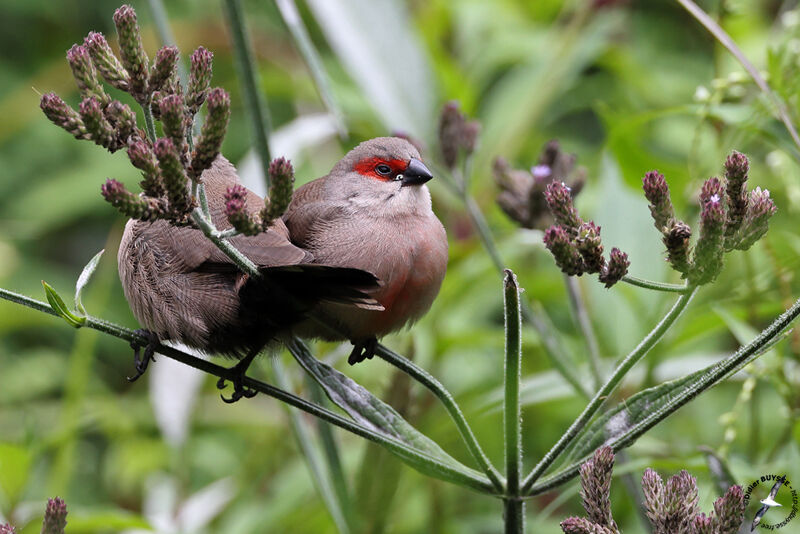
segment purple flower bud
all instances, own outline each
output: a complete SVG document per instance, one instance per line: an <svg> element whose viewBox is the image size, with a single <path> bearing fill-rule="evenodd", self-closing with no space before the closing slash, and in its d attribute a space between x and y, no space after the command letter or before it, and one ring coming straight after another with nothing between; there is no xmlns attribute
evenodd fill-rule
<svg viewBox="0 0 800 534"><path fill-rule="evenodd" d="M615 284L627 274L630 263L627 254L614 247L611 251L609 260L604 268L601 272L599 277L600 281L604 283L606 288L609 288Z"/></svg>
<svg viewBox="0 0 800 534"><path fill-rule="evenodd" d="M462 134L465 124L465 119L459 108L459 103L456 101L449 101L444 106L440 115L439 128L439 143L444 163L449 169L453 169L457 162L459 149L462 141Z"/></svg>
<svg viewBox="0 0 800 534"><path fill-rule="evenodd" d="M103 106L107 105L110 101L110 97L104 90L99 80L88 50L85 46L74 44L67 53L67 59L79 90L83 98L92 97L97 98Z"/></svg>
<svg viewBox="0 0 800 534"><path fill-rule="evenodd" d="M601 272L605 265L605 260L603 257L603 247L600 236L600 228L592 221L581 225L578 230L575 240L575 244L584 261L586 273L597 273Z"/></svg>
<svg viewBox="0 0 800 534"><path fill-rule="evenodd" d="M67 523L66 521L67 511L66 505L63 499L58 497L48 500L43 523L41 534L64 534L64 530Z"/></svg>
<svg viewBox="0 0 800 534"><path fill-rule="evenodd" d="M691 534L718 534L714 527L715 527L714 518L701 513L694 518L691 525Z"/></svg>
<svg viewBox="0 0 800 534"><path fill-rule="evenodd" d="M647 467L642 478L642 488L645 499L644 506L648 517L653 525L659 525L665 523L666 517L664 508L665 490L663 481L656 471Z"/></svg>
<svg viewBox="0 0 800 534"><path fill-rule="evenodd" d="M146 136L137 126L137 122L136 115L129 106L116 100L112 100L105 110L105 117L115 130L115 137L117 141L117 149L127 145L128 141L132 136L139 138Z"/></svg>
<svg viewBox="0 0 800 534"><path fill-rule="evenodd" d="M574 517L569 517L563 521L560 525L564 534L615 534L615 532L604 526L598 525L584 518Z"/></svg>
<svg viewBox="0 0 800 534"><path fill-rule="evenodd" d="M723 196L724 192L724 188L718 177L712 177L705 181L701 189L700 198L701 206L713 201L719 203L722 207L724 204Z"/></svg>
<svg viewBox="0 0 800 534"><path fill-rule="evenodd" d="M159 100L158 104L160 112L159 114L163 129L165 135L170 139L177 149L183 160L188 149L188 145L186 139L187 126L185 109L183 99L181 95L173 94L168 94Z"/></svg>
<svg viewBox="0 0 800 534"><path fill-rule="evenodd" d="M154 151L159 164L163 184L167 194L171 216L178 220L184 217L193 207L193 202L189 194L187 177L177 149L169 138L160 138L155 142Z"/></svg>
<svg viewBox="0 0 800 534"><path fill-rule="evenodd" d="M128 73L112 51L105 38L101 33L94 32L90 32L84 40L84 45L88 50L94 65L104 79L111 85L116 88L127 92L129 88L128 80L129 76Z"/></svg>
<svg viewBox="0 0 800 534"><path fill-rule="evenodd" d="M215 88L208 93L206 104L208 113L200 135L195 147L192 157L190 176L194 179L198 179L204 170L209 168L218 155L225 135L230 115L230 97L223 89Z"/></svg>
<svg viewBox="0 0 800 534"><path fill-rule="evenodd" d="M148 91L151 93L158 90L166 89L170 79L177 75L177 64L179 57L179 52L177 46L164 46L157 51L154 64L149 76L148 87Z"/></svg>
<svg viewBox="0 0 800 534"><path fill-rule="evenodd" d="M288 207L292 199L294 188L294 171L290 161L282 157L273 160L269 165L270 187L268 198L265 199L265 207L261 215L263 223L266 226L276 219L280 218Z"/></svg>
<svg viewBox="0 0 800 534"><path fill-rule="evenodd" d="M562 227L568 233L570 237L576 236L578 229L583 222L574 207L571 193L568 187L562 182L552 182L547 187L545 193L545 198L551 213L555 219L556 223Z"/></svg>
<svg viewBox="0 0 800 534"><path fill-rule="evenodd" d="M548 181L552 174L552 170L550 166L543 164L532 166L531 173L535 181L539 182L543 182Z"/></svg>
<svg viewBox="0 0 800 534"><path fill-rule="evenodd" d="M247 191L240 183L228 188L224 196L225 202L225 213L228 220L233 227L239 232L245 235L256 235L262 231L263 227L260 221L258 221L247 211Z"/></svg>
<svg viewBox="0 0 800 534"><path fill-rule="evenodd" d="M700 220L700 234L695 249L693 262L694 266L693 270L690 274L691 281L696 284L705 284L715 279L722 267L723 242L723 234L726 215L719 195L709 186L709 194L702 208ZM712 179L705 183L710 185Z"/></svg>
<svg viewBox="0 0 800 534"><path fill-rule="evenodd" d="M153 220L164 216L165 212L164 202L158 199L143 197L134 194L127 190L123 184L113 179L108 179L101 187L101 193L104 198L122 213L130 218L146 221Z"/></svg>
<svg viewBox="0 0 800 534"><path fill-rule="evenodd" d="M139 102L143 103L147 101L147 88L149 60L143 46L140 32L135 11L130 5L123 5L116 10L113 17L117 30L122 62L129 75L128 81L130 94Z"/></svg>
<svg viewBox="0 0 800 534"><path fill-rule="evenodd" d="M741 250L747 250L756 242L762 238L768 230L769 220L777 210L776 206L770 197L769 190L756 187L756 189L750 192L748 203L747 212L741 228L735 239L735 244L734 248Z"/></svg>
<svg viewBox="0 0 800 534"><path fill-rule="evenodd" d="M725 495L716 500L714 504L714 508L716 516L715 520L717 527L715 534L736 534L744 520L745 505L743 492L741 486L735 485L729 488Z"/></svg>
<svg viewBox="0 0 800 534"><path fill-rule="evenodd" d="M646 197L649 203L649 207L655 226L660 232L664 233L674 218L674 210L671 201L669 189L666 181L663 175L654 170L646 173L643 179L643 188Z"/></svg>
<svg viewBox="0 0 800 534"><path fill-rule="evenodd" d="M559 225L549 227L544 233L543 242L553 256L558 267L567 275L581 275L584 271L583 261L581 255L565 230Z"/></svg>
<svg viewBox="0 0 800 534"><path fill-rule="evenodd" d="M48 93L43 95L40 101L40 107L51 122L67 131L78 139L90 139L89 134L79 114L62 100L59 96L54 93Z"/></svg>
<svg viewBox="0 0 800 534"><path fill-rule="evenodd" d="M582 490L583 505L589 520L599 525L604 526L616 531L617 526L612 517L610 501L610 489L614 460L613 450L609 447L602 447L595 452L594 457L580 466L580 475Z"/></svg>
<svg viewBox="0 0 800 534"><path fill-rule="evenodd" d="M105 117L103 113L100 101L94 97L84 98L79 107L79 112L90 138L97 144L104 147L116 150L114 144L116 132L110 123Z"/></svg>
<svg viewBox="0 0 800 534"><path fill-rule="evenodd" d="M667 250L667 261L671 264L672 268L686 276L691 269L691 264L689 259L690 245L690 240L692 233L691 228L684 222L674 219L664 235L663 240Z"/></svg>
<svg viewBox="0 0 800 534"><path fill-rule="evenodd" d="M748 197L745 188L745 183L748 177L749 167L749 162L746 156L738 152L734 151L727 159L725 164L726 191L728 206L728 217L725 230L726 238L729 242L741 226L746 214Z"/></svg>
<svg viewBox="0 0 800 534"><path fill-rule="evenodd" d="M142 171L143 178L140 185L145 194L151 197L159 197L164 195L165 191L159 169L157 160L154 153L148 144L140 139L129 143L127 154L133 166Z"/></svg>
<svg viewBox="0 0 800 534"><path fill-rule="evenodd" d="M16 530L15 529L11 524L6 523L4 524L0 524L0 534L16 534Z"/></svg>
<svg viewBox="0 0 800 534"><path fill-rule="evenodd" d="M205 100L211 82L213 53L201 46L194 51L191 57L191 63L189 80L186 97L186 104L192 114L196 113Z"/></svg>
<svg viewBox="0 0 800 534"><path fill-rule="evenodd" d="M467 121L462 128L460 144L466 154L469 155L473 153L477 146L481 129L481 123L475 120Z"/></svg>

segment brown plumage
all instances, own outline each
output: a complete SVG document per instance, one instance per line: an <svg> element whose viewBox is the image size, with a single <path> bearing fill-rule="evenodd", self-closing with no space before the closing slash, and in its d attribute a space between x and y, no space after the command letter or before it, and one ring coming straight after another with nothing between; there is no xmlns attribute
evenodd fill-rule
<svg viewBox="0 0 800 534"><path fill-rule="evenodd" d="M429 309L442 283L447 263L447 241L444 229L432 211L430 195L424 183L432 177L413 145L399 138L375 138L356 147L334 166L331 173L298 189L282 220L277 220L268 231L253 237L237 236L229 241L260 267L262 278L255 280L240 272L235 265L197 229L171 226L167 221L144 222L131 219L127 224L118 255L119 272L126 297L138 321L161 339L178 340L205 351L241 357L241 373L266 343L293 334L304 337L354 341L351 364L373 356L377 338L397 330L421 317ZM238 181L234 167L221 156L203 176L213 221L219 230L231 227L224 215L224 192ZM264 206L261 197L248 191L247 210L255 214ZM239 380L233 400L246 395Z"/></svg>

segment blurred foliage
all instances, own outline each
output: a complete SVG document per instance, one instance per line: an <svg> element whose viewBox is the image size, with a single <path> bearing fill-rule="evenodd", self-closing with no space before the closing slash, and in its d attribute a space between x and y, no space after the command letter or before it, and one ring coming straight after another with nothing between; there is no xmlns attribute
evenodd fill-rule
<svg viewBox="0 0 800 534"><path fill-rule="evenodd" d="M312 1L298 3L350 129L345 141L318 115L325 112L307 69L272 2L243 2L274 127L273 154L292 157L300 184L323 174L356 142L401 128L422 139L434 160L437 111L451 98L484 124L470 188L487 218L506 263L516 271L528 297L543 304L583 376L589 377L585 346L571 314L562 277L541 244L541 232L517 230L495 204L490 162L499 154L520 168L535 164L542 146L554 137L588 169L588 183L577 202L580 212L602 226L604 238L630 254L632 275L672 282L640 188L642 174L656 167L667 176L678 212L695 221L700 183L720 171L725 155L735 148L751 156L751 186L769 187L779 209L767 238L747 253L731 253L719 280L701 291L686 314L625 382L617 401L646 387L700 368L735 350L800 295L799 264L800 153L735 60L676 3L665 1L388 0ZM231 406L221 403L212 380L159 360L146 379L130 385L131 350L117 339L69 327L57 319L0 300L0 517L15 522L25 534L38 531L45 498L63 496L70 508L68 532L337 532L290 433L282 406L263 396ZM90 313L136 328L117 280L115 254L124 222L99 196L100 183L110 176L132 185L139 179L125 157L73 139L47 121L38 108L39 94L55 90L74 106L79 101L63 54L91 30L114 35L111 15L119 2L4 0L0 12L0 224L0 286L42 298L42 278L66 295L86 262L102 247L108 250L82 300ZM774 471L800 481L800 336L793 335L735 378L682 409L636 443L614 473L638 478L646 465L668 472L688 468L699 478L701 507L708 508L717 492L700 445L718 451L740 484ZM433 180L434 208L450 234L450 264L444 286L430 313L410 330L385 339L387 345L417 360L452 390L493 461L502 461L502 298L500 281L456 196ZM359 532L426 533L482 533L500 530L500 502L424 477L354 436L336 431ZM793 119L800 119L800 14L792 1L723 0L703 2L789 105ZM219 2L167 1L170 24L185 59L201 43L215 53L214 83L231 92L234 117L222 152L248 170L249 130ZM536 333L526 324L523 341L524 444L528 469L553 444L585 402L550 368ZM607 370L636 344L668 309L672 296L620 284L609 290L584 277L581 282ZM344 369L347 347L319 343L315 352L385 398L460 461L473 464L444 410L421 387L401 385L390 368L378 360ZM575 483L531 500L528 510L530 532L556 533L558 520L581 512ZM626 533L646 532L630 496L616 491L612 504L616 520ZM151 56L159 43L147 2L135 2ZM305 388L299 368L286 364L298 392ZM269 374L266 357L252 373Z"/></svg>

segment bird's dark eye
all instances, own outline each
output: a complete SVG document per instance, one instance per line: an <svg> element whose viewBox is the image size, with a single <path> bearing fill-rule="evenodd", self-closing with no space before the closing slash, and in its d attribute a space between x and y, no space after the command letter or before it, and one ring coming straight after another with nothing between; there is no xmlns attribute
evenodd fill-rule
<svg viewBox="0 0 800 534"><path fill-rule="evenodd" d="M382 164L378 164L375 168L376 171L380 174L386 176L390 174L392 169L388 166L390 165Z"/></svg>

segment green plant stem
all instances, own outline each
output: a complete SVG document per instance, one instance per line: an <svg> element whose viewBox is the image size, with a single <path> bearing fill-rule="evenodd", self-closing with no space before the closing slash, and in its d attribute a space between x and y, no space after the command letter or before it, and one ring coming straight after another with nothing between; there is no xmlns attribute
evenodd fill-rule
<svg viewBox="0 0 800 534"><path fill-rule="evenodd" d="M498 493L502 492L506 486L502 476L492 464L481 447L462 412L452 395L436 378L410 360L394 352L380 343L376 349L376 355L410 376L429 390L438 398L456 425L468 449L481 469L491 481L494 488Z"/></svg>
<svg viewBox="0 0 800 534"><path fill-rule="evenodd" d="M245 106L251 119L251 124L254 141L254 148L260 159L266 185L269 190L269 165L271 161L271 156L268 139L271 128L271 121L262 91L260 91L253 56L242 13L240 0L224 0L223 5L231 33L233 49L239 75L241 81Z"/></svg>
<svg viewBox="0 0 800 534"><path fill-rule="evenodd" d="M697 291L696 285L687 293L680 296L669 311L656 326L639 344L636 348L621 361L610 378L605 383L595 395L583 411L568 429L529 474L523 483L522 492L527 495L536 481L570 444L578 434L597 413L607 398L616 388L631 368L646 355L649 351L662 337L683 312Z"/></svg>
<svg viewBox="0 0 800 534"><path fill-rule="evenodd" d="M590 368L594 382L594 389L599 388L602 382L602 372L600 366L600 358L598 341L593 328L577 278L565 274L564 279L573 315L581 331L582 336L587 346L588 359Z"/></svg>
<svg viewBox="0 0 800 534"><path fill-rule="evenodd" d="M658 291L666 292L685 293L690 290L690 286L687 284L681 285L665 283L647 280L628 275L626 275L621 280L631 285Z"/></svg>
<svg viewBox="0 0 800 534"><path fill-rule="evenodd" d="M505 270L504 284L505 316L505 372L504 423L506 478L506 492L504 500L505 533L510 534L522 534L524 530L524 503L520 498L520 476L522 457L520 392L521 358L521 330L519 288L512 270Z"/></svg>
<svg viewBox="0 0 800 534"><path fill-rule="evenodd" d="M222 235L209 220L205 218L200 208L196 208L192 213L192 219L203 233L210 240L224 253L244 272L252 276L259 277L261 276L256 265L248 258L222 237Z"/></svg>
<svg viewBox="0 0 800 534"><path fill-rule="evenodd" d="M323 104L333 117L340 138L345 139L348 134L343 114L336 102L330 85L329 78L323 66L319 55L309 35L295 4L294 0L274 0L285 23L307 66Z"/></svg>
<svg viewBox="0 0 800 534"><path fill-rule="evenodd" d="M494 487L487 478L458 471L410 448L403 441L372 430L351 420L279 388L246 376L243 379L243 385L281 401L361 437L382 445L413 467L413 463L424 463L428 469L427 473L435 473L436 477L461 484L483 493L496 494ZM232 381L238 377L231 370L165 345L160 344L155 347L155 352L215 376ZM135 331L93 316L87 316L84 326L145 347L150 339ZM14 302L51 315L58 316L57 312L44 302L0 288L0 298Z"/></svg>
<svg viewBox="0 0 800 534"><path fill-rule="evenodd" d="M312 479L317 487L318 492L322 498L339 532L343 534L348 534L351 530L347 522L345 513L334 489L332 481L322 466L322 459L318 450L315 446L310 432L308 423L302 419L299 413L289 407L285 406L290 419L290 424L297 443L312 475ZM291 385L287 377L280 358L272 358L273 376L278 387L287 391L291 390Z"/></svg>
<svg viewBox="0 0 800 534"><path fill-rule="evenodd" d="M775 341L800 314L800 298L789 309L777 318L753 340L736 351L733 355L717 364L714 370L676 395L659 408L625 432L617 436L607 444L617 451L626 447L688 402L739 370L755 355ZM578 474L581 465L589 456L576 461L568 467L530 487L525 491L526 496L533 496L550 490L569 480Z"/></svg>

